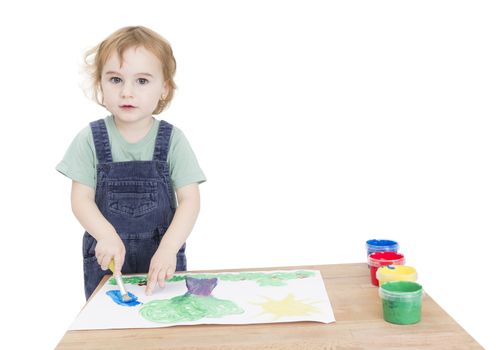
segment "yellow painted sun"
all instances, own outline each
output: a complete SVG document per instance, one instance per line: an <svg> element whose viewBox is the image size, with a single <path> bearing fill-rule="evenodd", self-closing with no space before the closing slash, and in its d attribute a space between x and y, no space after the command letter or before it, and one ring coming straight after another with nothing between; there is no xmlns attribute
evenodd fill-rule
<svg viewBox="0 0 502 350"><path fill-rule="evenodd" d="M319 312L319 309L311 304L305 302L305 300L299 300L292 294L288 294L288 296L281 300L276 300L266 297L265 296L266 301L262 303L255 303L256 305L260 305L263 309L263 314L271 314L275 316L275 320L281 317L302 316Z"/></svg>

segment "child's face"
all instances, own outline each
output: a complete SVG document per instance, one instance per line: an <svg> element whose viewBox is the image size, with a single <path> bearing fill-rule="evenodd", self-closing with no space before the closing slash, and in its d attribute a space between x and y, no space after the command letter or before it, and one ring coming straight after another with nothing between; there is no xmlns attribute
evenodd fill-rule
<svg viewBox="0 0 502 350"><path fill-rule="evenodd" d="M130 48L124 51L122 67L120 64L118 53L114 53L103 66L103 72L101 78L104 105L115 117L124 122L135 122L151 117L160 99L168 95L168 88L163 76L161 63L156 56L142 46L135 48Z"/></svg>

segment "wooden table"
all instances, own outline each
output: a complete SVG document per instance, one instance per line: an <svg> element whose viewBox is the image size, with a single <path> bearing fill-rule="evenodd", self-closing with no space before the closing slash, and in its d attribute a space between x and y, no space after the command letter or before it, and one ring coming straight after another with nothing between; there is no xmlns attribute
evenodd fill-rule
<svg viewBox="0 0 502 350"><path fill-rule="evenodd" d="M377 288L370 283L369 271L365 263L269 268L265 269L247 269L252 271L307 269L320 270L335 314L336 323L328 324L308 322L244 325L203 325L142 329L67 331L56 349L175 349L179 350L200 349L216 349L220 350L241 349L289 349L341 349L345 350L368 349L376 350L391 349L483 349L480 345L445 312L430 296L426 295L423 301L421 322L414 325L394 325L383 321L382 307ZM98 290L106 281L108 276L102 280Z"/></svg>

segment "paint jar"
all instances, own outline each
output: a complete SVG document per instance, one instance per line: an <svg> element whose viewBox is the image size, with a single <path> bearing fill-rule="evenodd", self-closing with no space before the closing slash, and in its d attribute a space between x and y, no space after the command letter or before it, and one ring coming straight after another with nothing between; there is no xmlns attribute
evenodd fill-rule
<svg viewBox="0 0 502 350"><path fill-rule="evenodd" d="M376 274L376 278L378 281L380 286L385 283L391 281L411 281L415 282L417 280L417 276L416 269L410 266L400 265L385 265L387 266L382 266L377 269Z"/></svg>
<svg viewBox="0 0 502 350"><path fill-rule="evenodd" d="M379 295L382 301L383 313L384 320L390 323L402 325L418 323L421 319L421 311L423 290L421 285L415 282L409 281L391 281L383 284L379 289Z"/></svg>
<svg viewBox="0 0 502 350"><path fill-rule="evenodd" d="M367 255L369 255L375 252L386 252L384 251L398 252L399 246L397 242L392 240L384 240L373 239L366 241Z"/></svg>
<svg viewBox="0 0 502 350"><path fill-rule="evenodd" d="M380 286L376 277L376 272L379 267L389 265L404 265L405 261L404 255L399 253L391 252L376 252L369 255L368 259L368 263L370 267L370 271L371 281L374 286Z"/></svg>

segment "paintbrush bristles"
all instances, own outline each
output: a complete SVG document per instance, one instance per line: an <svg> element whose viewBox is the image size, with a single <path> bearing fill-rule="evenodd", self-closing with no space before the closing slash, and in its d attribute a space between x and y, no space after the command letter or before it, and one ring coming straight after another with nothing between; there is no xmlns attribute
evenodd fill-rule
<svg viewBox="0 0 502 350"><path fill-rule="evenodd" d="M127 294L123 294L125 295L121 295L122 299L124 302L128 302L131 301L131 297Z"/></svg>

